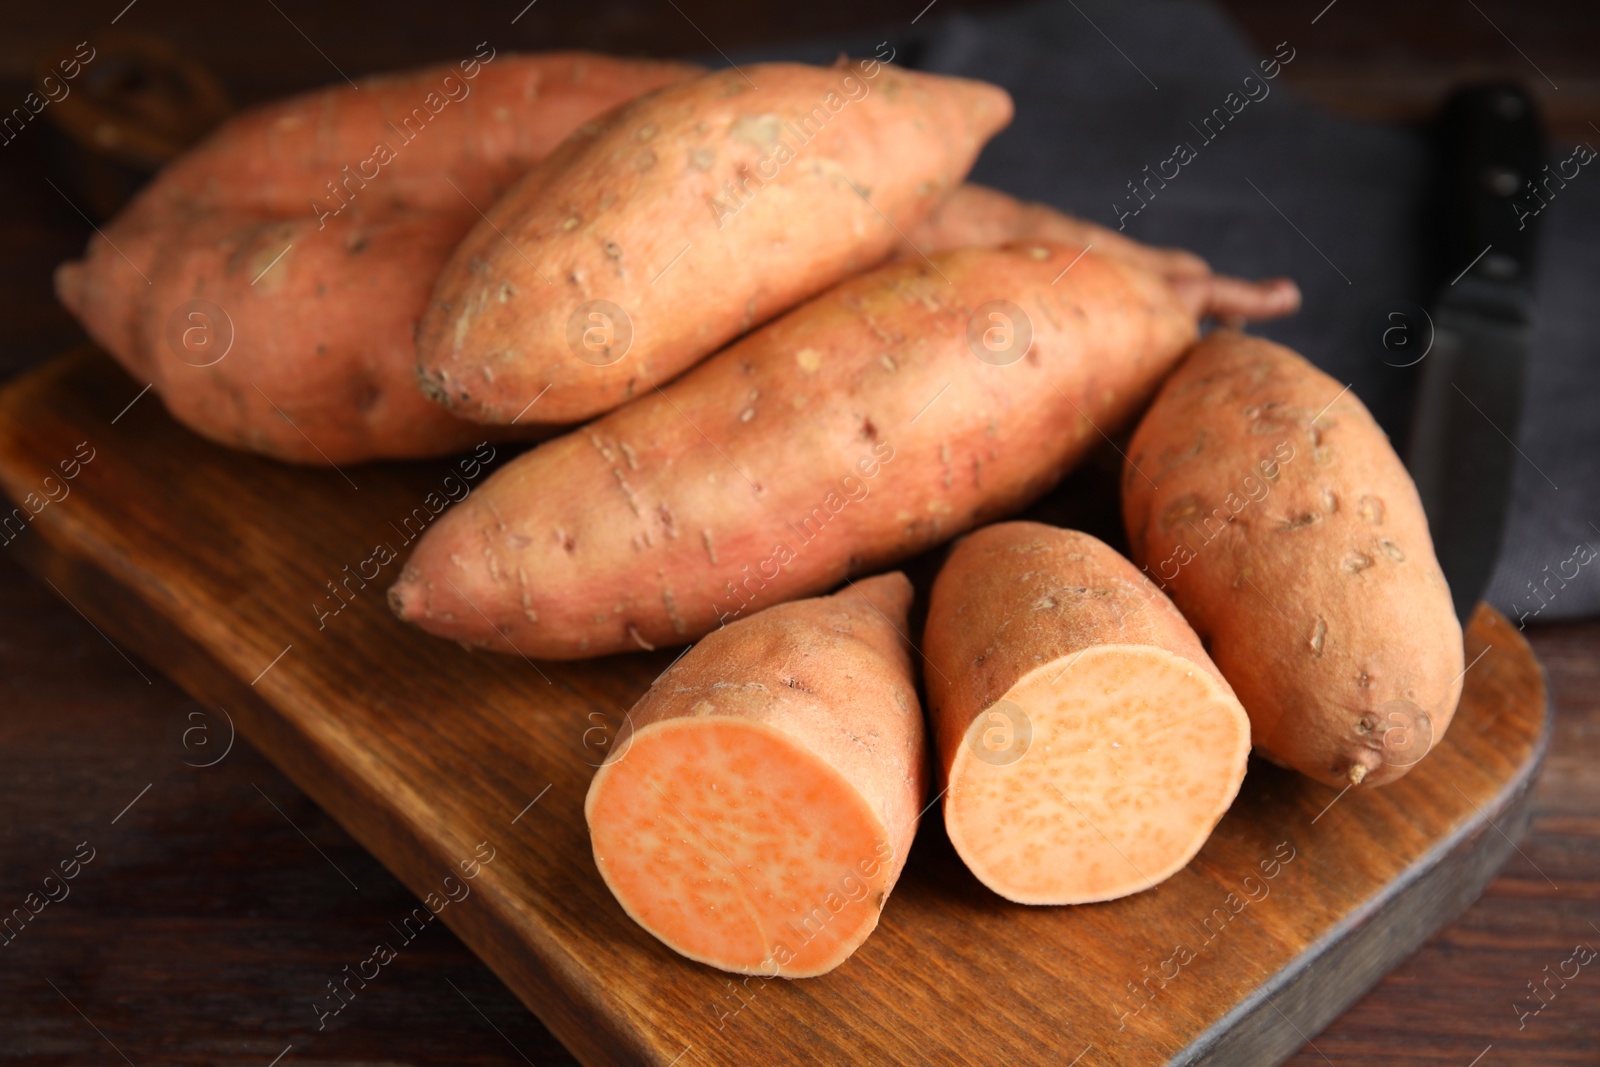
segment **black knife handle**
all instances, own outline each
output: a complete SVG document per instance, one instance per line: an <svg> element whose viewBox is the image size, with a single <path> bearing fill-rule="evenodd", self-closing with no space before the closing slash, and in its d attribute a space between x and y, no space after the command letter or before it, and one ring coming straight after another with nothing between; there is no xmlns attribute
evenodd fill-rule
<svg viewBox="0 0 1600 1067"><path fill-rule="evenodd" d="M1540 218L1546 205L1560 192L1561 178L1545 166L1541 125L1533 99L1515 84L1482 84L1460 90L1445 104L1438 129L1443 179L1441 213L1445 254L1440 285L1449 286L1459 275L1531 288Z"/></svg>

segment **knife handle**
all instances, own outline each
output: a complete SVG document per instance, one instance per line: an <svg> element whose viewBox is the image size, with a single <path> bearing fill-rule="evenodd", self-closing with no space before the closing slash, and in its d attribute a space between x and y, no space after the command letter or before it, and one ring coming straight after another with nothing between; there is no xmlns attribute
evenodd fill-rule
<svg viewBox="0 0 1600 1067"><path fill-rule="evenodd" d="M1457 92L1445 105L1438 128L1441 175L1443 242L1442 284L1448 286L1460 275L1531 287L1541 213L1561 187L1561 178L1545 166L1542 129L1533 99L1515 84L1472 85Z"/></svg>

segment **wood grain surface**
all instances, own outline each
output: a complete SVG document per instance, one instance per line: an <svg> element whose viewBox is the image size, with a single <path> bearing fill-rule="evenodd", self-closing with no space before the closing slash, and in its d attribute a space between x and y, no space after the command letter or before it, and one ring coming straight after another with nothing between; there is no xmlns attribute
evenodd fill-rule
<svg viewBox="0 0 1600 1067"><path fill-rule="evenodd" d="M388 615L370 564L377 544L403 549L404 518L452 471L448 464L390 464L345 471L293 469L211 446L181 428L103 355L86 349L24 376L0 393L0 485L18 501L70 468L70 495L43 508L10 544L117 649L149 659L242 733L429 905L395 917L378 937L398 955L438 917L481 956L583 1063L1050 1063L1072 1058L1133 1064L1275 1062L1289 1055L1440 924L1470 902L1513 848L1545 737L1544 682L1527 646L1501 616L1480 611L1468 641L1468 695L1444 744L1397 786L1347 795L1262 763L1253 765L1240 798L1193 864L1155 890L1106 905L1031 909L1001 902L970 878L930 818L876 935L836 973L803 982L740 981L675 956L624 917L595 872L580 809L585 787L623 713L676 652L558 665L468 651L404 627ZM374 966L367 952L301 996L320 1025L359 1007Z"/></svg>
<svg viewBox="0 0 1600 1067"><path fill-rule="evenodd" d="M19 570L12 547L0 551L0 897L15 904L81 840L104 846L64 903L51 905L0 958L0 1063L97 1064L145 1063L288 1064L572 1064L570 1056L448 930L437 923L326 1029L316 1032L307 994L369 952L371 939L416 898L242 738L213 766L201 767L226 724L136 656L132 666L47 585ZM1528 983L1565 960L1600 917L1600 622L1529 625L1528 636L1549 674L1555 731L1528 838L1482 897L1299 1052L1294 1067L1326 1064L1571 1065L1600 1063L1600 982L1586 971L1530 1019ZM1317 21L1315 40L1287 74L1295 91L1335 111L1384 122L1421 120L1459 77L1517 77L1540 93L1558 138L1585 137L1596 108L1595 5L1579 0L1436 5L1353 0L1285 4L1269 0L1221 0L1262 50ZM458 0L443 27L436 5L294 4L220 7L188 0L105 4L11 6L0 39L0 92L20 102L32 66L55 46L118 26L162 35L212 67L244 105L337 79L324 53L353 75L430 61L471 47L466 28L503 25L525 6ZM621 0L566 6L545 0L498 37L514 48L581 47L660 54L705 48L696 24L725 44L757 44L907 22L927 5L856 0L805 7L738 0ZM74 193L35 127L5 147L0 176L0 379L12 376L83 338L50 291L51 268L81 251L91 226L46 178ZM940 0L927 19L971 2ZM362 886L354 893L329 860Z"/></svg>

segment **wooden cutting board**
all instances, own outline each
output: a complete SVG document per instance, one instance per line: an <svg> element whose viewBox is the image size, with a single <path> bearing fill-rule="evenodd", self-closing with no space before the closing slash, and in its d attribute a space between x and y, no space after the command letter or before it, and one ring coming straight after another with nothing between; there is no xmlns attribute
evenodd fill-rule
<svg viewBox="0 0 1600 1067"><path fill-rule="evenodd" d="M87 348L40 368L0 392L0 486L23 507L0 520L0 550L16 552L119 648L165 671L201 700L225 710L240 731L416 892L586 1064L1146 1064L1272 1064L1287 1057L1474 897L1515 848L1547 737L1543 674L1525 642L1501 615L1481 606L1469 630L1464 701L1444 742L1398 785L1347 795L1254 760L1240 797L1194 863L1154 890L1118 902L1071 908L1025 908L986 892L960 865L933 809L875 935L835 973L801 982L742 980L678 958L632 923L608 894L592 861L581 809L586 787L624 713L676 651L565 665L470 651L400 625L382 599L401 562L377 563L381 544L405 556L406 516L465 481L448 463L382 464L337 471L295 469L214 446L185 431L104 356ZM405 916L387 918L404 952Z"/></svg>

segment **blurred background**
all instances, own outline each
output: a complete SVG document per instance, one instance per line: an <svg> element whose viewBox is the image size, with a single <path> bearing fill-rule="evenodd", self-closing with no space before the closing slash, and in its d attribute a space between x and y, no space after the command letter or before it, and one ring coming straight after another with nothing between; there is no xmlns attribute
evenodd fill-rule
<svg viewBox="0 0 1600 1067"><path fill-rule="evenodd" d="M1293 52L1259 117L1245 114L1188 176L1125 223L1132 237L1193 248L1229 273L1294 275L1308 295L1302 315L1262 331L1293 344L1355 387L1395 437L1406 429L1410 384L1373 352L1371 318L1396 302L1428 302L1442 268L1427 231L1433 179L1424 134L1456 87L1485 80L1521 86L1543 115L1552 162L1580 142L1600 144L1600 6L1588 0L1239 0L1021 4L982 0L815 0L803 5L724 0L536 0L314 4L301 0L208 4L185 0L95 0L84 4L0 3L0 381L83 341L83 332L53 297L51 275L158 165L234 110L319 85L465 56L484 40L500 51L570 48L727 62L785 55L821 60L887 43L918 66L998 80L1018 97L1019 121L989 148L974 178L1116 228L1127 181L1170 153L1174 131L1204 115L1263 58ZM410 894L241 739L214 767L184 765L184 734L205 711L154 671L125 664L73 610L0 553L0 903L8 907L79 840L100 850L52 917L0 951L0 1064L284 1063L551 1064L572 1062L532 1015L441 926L432 929L348 1012L320 1032L304 993L365 949L374 922L409 908ZM1530 838L1486 896L1303 1050L1293 1063L1478 1063L1573 1064L1600 1064L1600 978L1575 982L1535 1025L1520 1028L1511 1000L1579 935L1600 946L1600 688L1600 624L1550 621L1600 609L1600 587L1590 575L1530 629L1550 676L1559 725ZM1553 310L1538 328L1523 446L1567 495L1552 506L1532 471L1518 473L1511 541L1490 599L1512 614L1523 580L1584 530L1598 474L1593 298L1600 241L1600 174L1551 206L1540 280ZM97 51L68 96L20 124L2 125L41 75L87 40ZM330 891L328 859L363 887L359 898ZM163 785L109 825L107 819L152 778ZM1541 344L1561 358L1538 370Z"/></svg>

